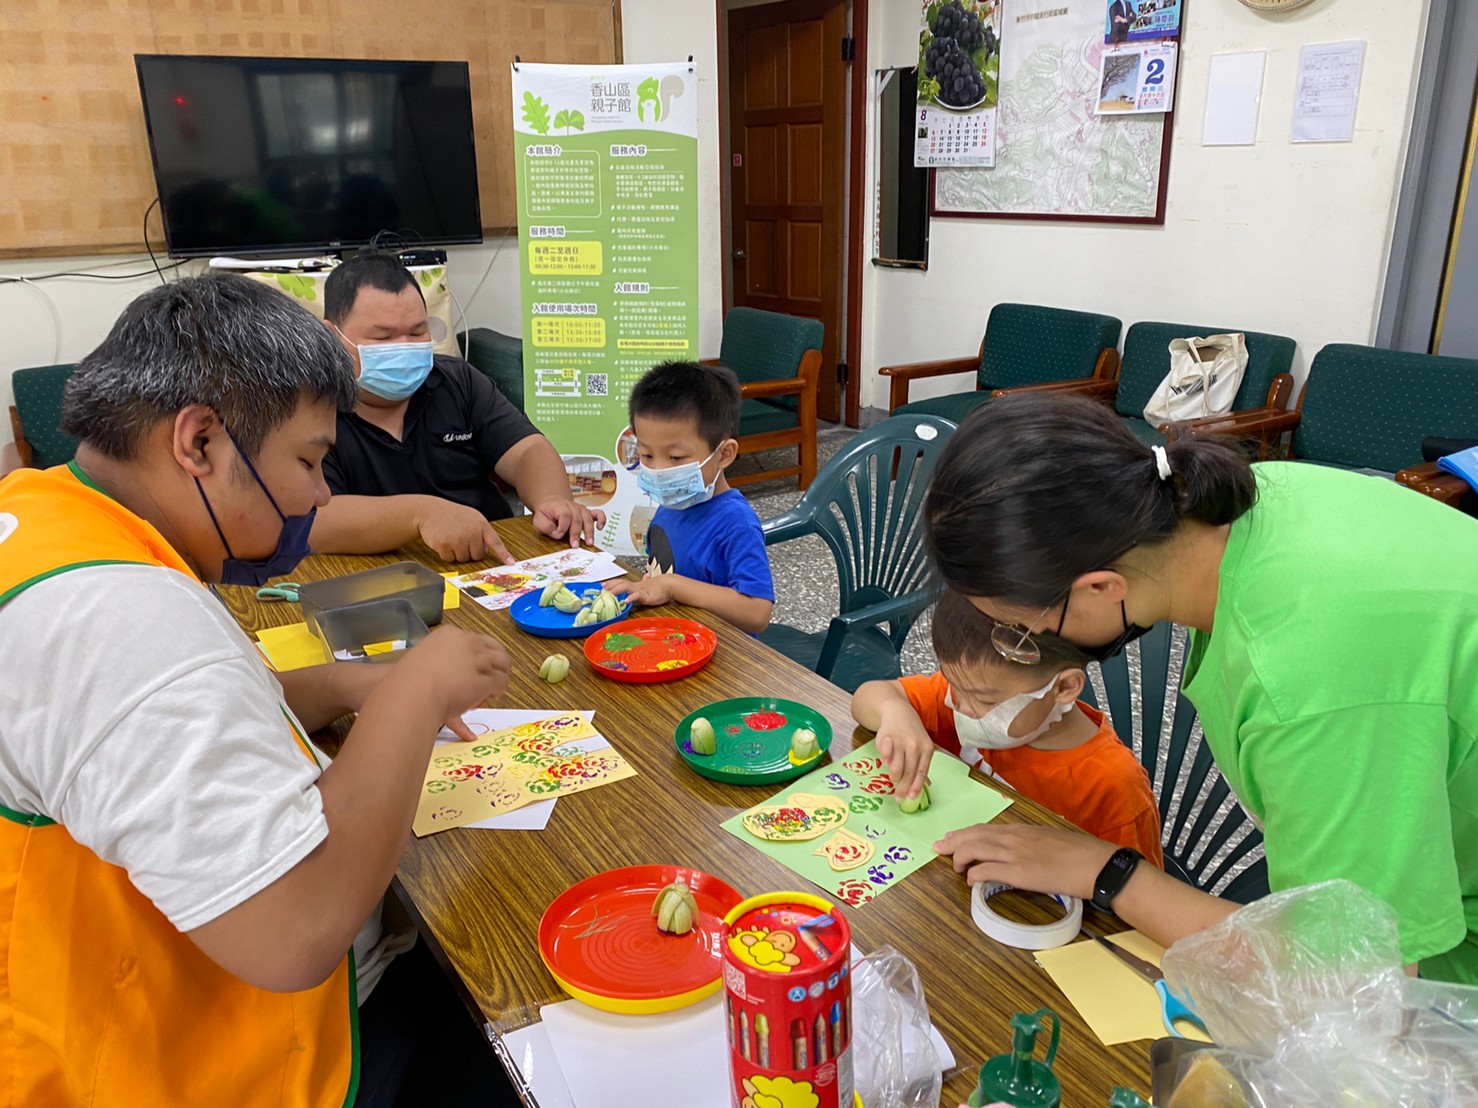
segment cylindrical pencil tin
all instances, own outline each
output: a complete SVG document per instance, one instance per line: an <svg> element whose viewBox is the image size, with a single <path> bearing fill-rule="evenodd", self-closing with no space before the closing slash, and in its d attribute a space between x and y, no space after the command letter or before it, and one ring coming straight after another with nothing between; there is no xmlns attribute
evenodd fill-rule
<svg viewBox="0 0 1478 1108"><path fill-rule="evenodd" d="M854 1108L851 1038L850 932L844 916L827 900L807 893L783 892L752 897L735 906L724 919L724 980L732 1081L732 1103L737 1108L778 1103L789 1108Z"/></svg>

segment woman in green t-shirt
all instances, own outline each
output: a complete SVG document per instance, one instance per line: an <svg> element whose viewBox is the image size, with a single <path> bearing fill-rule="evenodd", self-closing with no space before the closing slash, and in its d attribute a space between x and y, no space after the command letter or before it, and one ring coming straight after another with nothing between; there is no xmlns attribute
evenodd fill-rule
<svg viewBox="0 0 1478 1108"><path fill-rule="evenodd" d="M1244 807L1263 826L1272 889L1347 878L1388 901L1399 913L1403 957L1429 977L1478 982L1478 577L1473 570L1478 522L1385 480L1297 462L1250 465L1234 443L1188 438L1166 448L1143 445L1107 407L1079 398L1022 394L991 401L965 421L939 460L925 507L929 551L945 581L998 623L991 640L1001 655L1030 665L1039 635L1059 635L1101 659L1161 620L1192 628L1183 684L1219 767ZM937 845L973 883L988 880L1094 900L1165 945L1216 922L1236 908L1084 834L1043 828L987 825L951 833Z"/></svg>

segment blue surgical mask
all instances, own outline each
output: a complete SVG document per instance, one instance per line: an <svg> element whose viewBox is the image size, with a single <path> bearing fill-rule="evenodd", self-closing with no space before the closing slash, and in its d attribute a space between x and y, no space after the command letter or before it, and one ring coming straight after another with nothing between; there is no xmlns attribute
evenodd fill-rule
<svg viewBox="0 0 1478 1108"><path fill-rule="evenodd" d="M227 555L221 567L220 583L260 587L271 578L288 574L310 553L309 535L316 513L316 506L303 515L288 516L283 513L250 461L237 445L238 454L282 521L282 526L276 550L266 559L250 561L235 557L221 528L209 500L196 477L195 483ZM235 446L234 437L227 433Z"/></svg>
<svg viewBox="0 0 1478 1108"><path fill-rule="evenodd" d="M720 471L716 471L712 481L704 483L701 468L717 454L717 448L702 462L687 463L663 469L654 469L642 463L638 476L638 487L663 507L675 510L681 510L705 503L712 498Z"/></svg>
<svg viewBox="0 0 1478 1108"><path fill-rule="evenodd" d="M359 387L377 397L391 401L403 401L412 396L426 380L433 366L434 342L391 342L354 346L358 353L360 368ZM348 344L348 339L335 327L335 331Z"/></svg>

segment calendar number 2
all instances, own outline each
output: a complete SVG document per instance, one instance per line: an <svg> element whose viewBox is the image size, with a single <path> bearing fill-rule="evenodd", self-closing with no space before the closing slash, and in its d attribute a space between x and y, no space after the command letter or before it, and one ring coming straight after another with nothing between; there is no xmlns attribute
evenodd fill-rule
<svg viewBox="0 0 1478 1108"><path fill-rule="evenodd" d="M1154 85L1163 83L1164 79L1165 61L1160 58L1154 58L1149 61L1144 85Z"/></svg>

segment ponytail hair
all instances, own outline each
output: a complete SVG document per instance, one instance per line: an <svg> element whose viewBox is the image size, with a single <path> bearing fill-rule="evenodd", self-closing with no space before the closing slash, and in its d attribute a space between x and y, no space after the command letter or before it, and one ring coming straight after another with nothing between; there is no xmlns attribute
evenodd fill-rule
<svg viewBox="0 0 1478 1108"><path fill-rule="evenodd" d="M1237 444L1212 438L1182 438L1165 449L1171 476L1162 479L1158 454L1139 440L1108 407L1086 398L1029 392L997 398L981 406L964 421L940 455L924 505L927 550L944 582L965 595L990 597L1016 604L1045 606L1061 599L1079 575L1115 565L1131 549L1165 543L1186 519L1215 526L1231 523L1251 508L1258 492L1249 462Z"/></svg>

